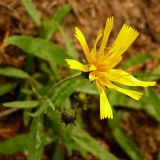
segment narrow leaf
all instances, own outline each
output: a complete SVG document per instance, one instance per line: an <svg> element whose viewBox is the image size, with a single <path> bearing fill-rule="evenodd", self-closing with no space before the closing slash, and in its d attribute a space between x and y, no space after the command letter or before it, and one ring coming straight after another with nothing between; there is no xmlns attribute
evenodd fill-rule
<svg viewBox="0 0 160 160"><path fill-rule="evenodd" d="M0 75L9 77L18 78L26 79L30 77L29 76L28 73L24 72L24 71L17 68L7 67L3 68L0 68Z"/></svg>
<svg viewBox="0 0 160 160"><path fill-rule="evenodd" d="M3 154L12 154L25 150L27 150L29 139L28 141L29 136L27 135L22 135L24 134L20 135L19 135L9 139L3 142L0 142L0 153Z"/></svg>
<svg viewBox="0 0 160 160"><path fill-rule="evenodd" d="M58 47L57 45L40 38L34 38L23 36L13 36L6 40L9 42L9 43L18 47L24 51L25 52L29 54L31 54L39 58L47 61L53 63L60 64L62 65L66 63L65 60L68 56L69 57L64 50Z"/></svg>
<svg viewBox="0 0 160 160"><path fill-rule="evenodd" d="M75 89L76 92L82 92L87 94L98 95L99 95L98 91L97 90L95 85L93 84L95 83L91 84L88 80L83 80L83 82L78 85Z"/></svg>
<svg viewBox="0 0 160 160"><path fill-rule="evenodd" d="M142 109L142 105L143 105L141 100L139 101L135 101L137 100L132 99L129 97L127 97L127 96L116 91L111 91L109 95L109 99L112 106L118 107L122 107L127 108L138 110Z"/></svg>
<svg viewBox="0 0 160 160"><path fill-rule="evenodd" d="M93 138L85 131L77 127L75 128L74 129L72 134L73 138L73 139L75 142L77 144L82 148L88 152L89 152L99 159L102 160L106 160L106 157L109 160L118 160L117 158L108 151L101 146L96 142L94 138Z"/></svg>
<svg viewBox="0 0 160 160"><path fill-rule="evenodd" d="M148 114L149 114L159 122L160 122L160 99L158 95L157 95L153 89L149 88L147 88L146 91L146 96L143 98L146 105L145 104L144 108Z"/></svg>
<svg viewBox="0 0 160 160"><path fill-rule="evenodd" d="M40 101L36 100L31 100L29 101L21 101L7 102L2 104L6 107L19 108L27 109L36 107L40 105L42 103Z"/></svg>
<svg viewBox="0 0 160 160"><path fill-rule="evenodd" d="M53 155L52 160L64 160L64 158L63 147L62 149L60 144L59 146L57 143L56 148Z"/></svg>
<svg viewBox="0 0 160 160"><path fill-rule="evenodd" d="M151 80L149 81L155 80L159 80L160 78L160 65L159 65L150 73L151 74L147 76L147 80Z"/></svg>
<svg viewBox="0 0 160 160"><path fill-rule="evenodd" d="M0 96L10 92L16 87L17 83L6 83L2 85L0 85Z"/></svg>
<svg viewBox="0 0 160 160"><path fill-rule="evenodd" d="M31 140L30 141L29 154L27 160L41 160L42 158L45 142L45 137L43 123L43 115L37 117L35 117L32 122L30 131L30 135L29 135Z"/></svg>
<svg viewBox="0 0 160 160"><path fill-rule="evenodd" d="M59 8L56 12L52 18L48 19L48 18L43 21L43 30L41 34L42 37L44 37L49 40L52 36L53 34L57 29L60 24L64 18L71 10L71 6L67 4L68 5L65 5Z"/></svg>
<svg viewBox="0 0 160 160"><path fill-rule="evenodd" d="M147 53L143 54L138 54L132 57L123 64L122 67L126 69L135 65L142 63L146 60L149 59L153 58L155 57L151 54Z"/></svg>
<svg viewBox="0 0 160 160"><path fill-rule="evenodd" d="M75 79L68 80L68 81L64 83L55 90L55 93L52 98L52 101L54 105L60 106L64 103L65 99L69 97L74 91L75 88L81 83L82 83L83 80L79 78L75 78Z"/></svg>
<svg viewBox="0 0 160 160"><path fill-rule="evenodd" d="M33 113L27 113L31 116L34 117L39 116L46 111L47 107L49 106L47 100L43 102L39 107L40 108L36 108L38 109Z"/></svg>
<svg viewBox="0 0 160 160"><path fill-rule="evenodd" d="M32 0L22 0L22 2L26 9L29 14L32 18L36 24L36 25L40 26L41 25L41 21L35 6L32 2Z"/></svg>
<svg viewBox="0 0 160 160"><path fill-rule="evenodd" d="M69 56L70 54L70 57L74 59L78 59L78 53L77 53L75 48L72 43L71 40L64 31L62 27L60 26L59 25L59 29L63 39L66 46L67 52Z"/></svg>
<svg viewBox="0 0 160 160"><path fill-rule="evenodd" d="M114 112L114 117L116 117L112 120L109 120L109 125L112 131L112 133L114 137L117 142L128 156L133 160L143 160L143 158L140 153L135 144L122 130L119 126L120 119L119 115Z"/></svg>

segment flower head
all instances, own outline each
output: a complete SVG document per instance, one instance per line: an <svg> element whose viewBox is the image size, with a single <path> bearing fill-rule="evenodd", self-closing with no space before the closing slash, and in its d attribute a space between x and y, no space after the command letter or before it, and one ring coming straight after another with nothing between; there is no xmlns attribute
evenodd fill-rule
<svg viewBox="0 0 160 160"><path fill-rule="evenodd" d="M139 80L134 77L130 74L120 69L115 69L113 68L117 66L122 59L123 54L138 36L139 34L135 29L126 24L123 25L116 39L112 45L111 46L111 47L106 48L106 46L111 30L112 30L114 18L112 17L111 17L107 19L105 27L103 34L101 29L99 32L95 41L93 47L90 51L84 36L81 31L77 28L75 28L75 36L81 45L85 55L88 63L87 64L83 64L75 60L71 59L66 59L67 62L70 68L79 70L83 72L87 72L89 75L89 80L91 81L95 81L96 83L97 88L100 94L100 119L109 118L113 119L113 116L112 109L110 105L107 97L105 93L105 87L116 90L131 97L136 100L140 99L142 95L142 93L135 91L122 88L116 85L119 84L130 86L143 86L141 87L155 86L157 82L147 82ZM97 44L100 40L102 38L100 47L97 50Z"/></svg>

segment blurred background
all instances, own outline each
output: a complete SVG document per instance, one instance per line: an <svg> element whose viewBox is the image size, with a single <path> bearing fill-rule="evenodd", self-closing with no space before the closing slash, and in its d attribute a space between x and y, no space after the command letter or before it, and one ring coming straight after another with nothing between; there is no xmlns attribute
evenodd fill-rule
<svg viewBox="0 0 160 160"><path fill-rule="evenodd" d="M78 130L73 134L79 138L79 142L77 139L62 141L52 141L43 148L42 156L36 159L52 160L59 160L63 159L70 160L94 160L98 159L111 160L115 160L106 156L105 151L113 154L117 159L126 160L160 160L160 88L159 84L160 74L160 0L70 0L0 0L0 36L2 45L7 33L9 37L16 35L21 36L38 37L46 41L50 41L66 51L72 57L83 58L83 52L78 42L74 37L74 31L75 25L81 29L85 36L90 48L92 47L98 32L99 28L104 28L107 17L114 16L114 26L109 39L109 43L112 43L124 22L137 29L140 34L136 40L123 56L123 60L119 66L130 72L138 78L144 80L153 80L157 81L157 86L144 90L144 97L139 101L132 100L124 95L110 91L109 93L110 101L115 110L115 119L111 121L99 119L99 96L94 88L86 88L91 85L89 83L76 86L74 90L67 97L77 109L74 114L81 118L73 118L73 123L66 126L74 131L74 127L81 126L85 132L80 135L76 135ZM29 133L30 129L31 120L26 124L24 121L24 110L15 108L7 108L2 104L5 102L20 100L26 100L27 91L23 88L26 83L24 79L19 77L15 79L16 72L10 73L13 71L2 70L7 67L14 68L25 71L31 75L42 72L43 76L38 81L44 85L46 83L56 82L59 76L61 80L69 74L67 67L62 65L54 73L52 78L49 65L44 62L45 58L40 59L28 56L27 51L32 53L30 42L24 46L16 41L11 41L5 47L0 48L0 150L0 160L25 160L30 152L25 147L26 143L19 136L23 136ZM60 112L60 119L56 120L61 123L65 123L62 117L65 112ZM96 144L103 148L101 151L96 148ZM44 131L50 133L47 126ZM76 141L76 146L71 142ZM35 99L33 95L29 98ZM17 135L18 139L13 140ZM34 160L33 157L28 160ZM57 73L58 76L54 78Z"/></svg>

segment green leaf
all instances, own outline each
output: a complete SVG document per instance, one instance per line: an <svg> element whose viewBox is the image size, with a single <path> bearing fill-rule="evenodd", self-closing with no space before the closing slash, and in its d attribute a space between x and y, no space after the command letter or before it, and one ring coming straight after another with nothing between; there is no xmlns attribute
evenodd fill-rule
<svg viewBox="0 0 160 160"><path fill-rule="evenodd" d="M49 40L49 38L50 40L53 34L57 29L60 24L64 18L71 10L72 9L70 5L66 4L68 5L65 5L59 8L51 19L46 18L43 22L43 30L41 34L42 37L44 37Z"/></svg>
<svg viewBox="0 0 160 160"><path fill-rule="evenodd" d="M17 68L7 67L3 68L0 68L0 75L9 77L18 78L26 79L30 77L29 76L28 73L24 72L24 71Z"/></svg>
<svg viewBox="0 0 160 160"><path fill-rule="evenodd" d="M26 9L29 14L32 18L36 24L36 25L40 26L41 25L41 21L35 6L32 2L32 0L22 0L22 2Z"/></svg>
<svg viewBox="0 0 160 160"><path fill-rule="evenodd" d="M133 109L138 110L142 109L142 103L141 101L137 101L129 97L128 97L125 95L116 91L111 91L109 95L109 102L110 102L112 106L119 107L123 107Z"/></svg>
<svg viewBox="0 0 160 160"><path fill-rule="evenodd" d="M29 137L30 135L29 150L29 154L27 160L41 160L42 158L45 142L46 141L45 138L44 130L43 121L43 115L41 115L39 116L34 118L31 125L30 132Z"/></svg>
<svg viewBox="0 0 160 160"><path fill-rule="evenodd" d="M160 65L159 65L150 73L151 74L147 76L147 80L151 80L149 81L154 80L159 80L160 78Z"/></svg>
<svg viewBox="0 0 160 160"><path fill-rule="evenodd" d="M70 54L70 57L74 59L78 59L78 54L76 50L71 41L71 40L64 31L62 27L59 26L59 29L63 39L66 46L67 52L69 56Z"/></svg>
<svg viewBox="0 0 160 160"><path fill-rule="evenodd" d="M107 160L105 159L112 160L118 160L117 158L108 151L105 149L95 141L95 139L90 136L86 131L78 127L73 127L71 128L67 128L64 137L65 135L65 139L63 139L63 141L68 149L68 147L71 147L72 150L79 150L84 157L87 152L90 153L96 157L100 160ZM67 138L71 138L70 140Z"/></svg>
<svg viewBox="0 0 160 160"><path fill-rule="evenodd" d="M123 64L122 63L122 67L126 69L135 65L142 63L146 60L149 59L153 58L155 57L151 54L147 53L143 54L138 54L132 57Z"/></svg>
<svg viewBox="0 0 160 160"><path fill-rule="evenodd" d="M144 99L143 97L145 103L144 108L148 114L149 114L159 122L160 122L160 106L159 108L160 103L160 99L158 95L157 95L153 89L149 88L147 88L146 91L146 96L144 96Z"/></svg>
<svg viewBox="0 0 160 160"><path fill-rule="evenodd" d="M43 102L39 107L40 108L36 108L38 109L33 113L28 113L29 115L33 117L40 116L41 114L45 112L49 105L48 104L47 100Z"/></svg>
<svg viewBox="0 0 160 160"><path fill-rule="evenodd" d="M6 107L19 108L27 109L36 107L40 105L41 103L41 101L35 100L31 100L29 101L21 101L7 102L2 104Z"/></svg>
<svg viewBox="0 0 160 160"><path fill-rule="evenodd" d="M17 83L6 83L2 85L0 85L0 96L4 95L5 94L10 92L16 87Z"/></svg>
<svg viewBox="0 0 160 160"><path fill-rule="evenodd" d="M47 61L51 63L54 63L64 65L66 63L65 60L66 58L70 58L69 57L64 50L58 47L57 45L40 38L34 38L23 36L13 36L9 38L8 37L7 42L18 47L24 51L25 52L29 54L31 54L39 58Z"/></svg>
<svg viewBox="0 0 160 160"><path fill-rule="evenodd" d="M55 90L55 94L51 97L53 98L51 98L54 105L60 106L65 102L65 98L66 99L73 93L75 88L81 83L82 83L83 80L80 78L75 78L70 80L69 80L64 83Z"/></svg>
<svg viewBox="0 0 160 160"><path fill-rule="evenodd" d="M120 118L120 116L114 112L114 118L113 120L109 120L109 125L112 131L112 133L115 139L120 146L132 160L143 160L143 158L140 153L135 144L122 130L119 126Z"/></svg>
<svg viewBox="0 0 160 160"><path fill-rule="evenodd" d="M28 140L29 136L27 135L22 135L24 134L20 135L19 135L9 139L3 142L0 142L0 153L3 154L12 154L25 150L27 150L29 139Z"/></svg>
<svg viewBox="0 0 160 160"><path fill-rule="evenodd" d="M91 85L90 81L84 79L83 82L78 85L75 89L76 92L82 92L88 94L98 95L99 94L97 89L96 88L95 84L94 83L92 84Z"/></svg>
<svg viewBox="0 0 160 160"><path fill-rule="evenodd" d="M63 149L61 146L62 145L58 145L57 143L56 148L53 155L52 160L64 160L64 156Z"/></svg>

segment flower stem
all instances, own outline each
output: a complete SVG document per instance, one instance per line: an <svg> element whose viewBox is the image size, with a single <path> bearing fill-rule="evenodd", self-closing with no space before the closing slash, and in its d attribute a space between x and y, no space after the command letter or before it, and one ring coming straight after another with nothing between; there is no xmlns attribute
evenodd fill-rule
<svg viewBox="0 0 160 160"><path fill-rule="evenodd" d="M81 73L78 73L67 77L64 79L63 79L60 81L55 85L51 88L49 90L46 95L47 96L49 96L54 90L65 82L67 81L78 77L81 76Z"/></svg>

